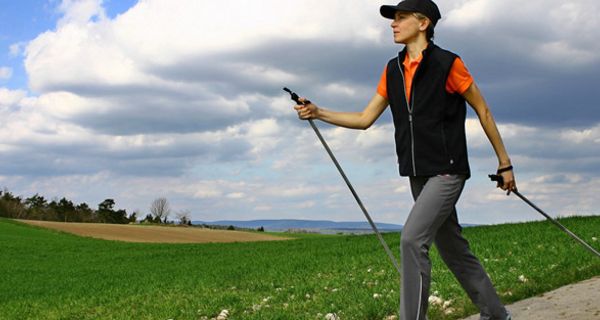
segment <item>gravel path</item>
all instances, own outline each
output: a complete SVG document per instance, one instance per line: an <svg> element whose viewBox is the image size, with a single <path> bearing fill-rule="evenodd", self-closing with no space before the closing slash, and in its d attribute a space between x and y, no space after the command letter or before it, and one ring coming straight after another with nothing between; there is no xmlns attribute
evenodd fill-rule
<svg viewBox="0 0 600 320"><path fill-rule="evenodd" d="M513 320L552 320L556 319L565 320L600 320L600 276L577 283L565 286L550 292L545 293L539 296L519 301L507 307L513 316ZM478 320L480 315L474 315L462 320Z"/></svg>

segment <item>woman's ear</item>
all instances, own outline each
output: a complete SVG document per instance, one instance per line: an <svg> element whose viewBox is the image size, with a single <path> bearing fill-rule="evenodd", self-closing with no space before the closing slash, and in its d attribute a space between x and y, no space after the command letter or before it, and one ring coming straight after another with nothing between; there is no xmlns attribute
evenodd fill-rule
<svg viewBox="0 0 600 320"><path fill-rule="evenodd" d="M426 31L431 23L431 21L427 18L423 19L420 19L420 23L419 28L420 31Z"/></svg>

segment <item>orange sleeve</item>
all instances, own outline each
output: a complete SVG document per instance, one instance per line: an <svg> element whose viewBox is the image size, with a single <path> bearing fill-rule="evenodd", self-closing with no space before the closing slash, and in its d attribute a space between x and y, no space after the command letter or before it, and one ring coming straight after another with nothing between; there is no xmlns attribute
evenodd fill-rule
<svg viewBox="0 0 600 320"><path fill-rule="evenodd" d="M461 59L457 57L453 63L446 84L446 88L447 92L452 93L456 93L463 94L470 86L474 80Z"/></svg>
<svg viewBox="0 0 600 320"><path fill-rule="evenodd" d="M381 96L385 98L386 100L388 99L387 90L387 64L381 75L381 77L379 83L377 87L377 93Z"/></svg>

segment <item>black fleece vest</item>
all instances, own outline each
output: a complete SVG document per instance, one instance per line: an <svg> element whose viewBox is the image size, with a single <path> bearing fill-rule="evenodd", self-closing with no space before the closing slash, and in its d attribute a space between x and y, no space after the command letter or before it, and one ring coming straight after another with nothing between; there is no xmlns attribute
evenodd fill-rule
<svg viewBox="0 0 600 320"><path fill-rule="evenodd" d="M458 94L451 94L446 91L446 82L452 65L457 55L442 49L431 43L423 53L423 58L415 73L412 86L411 101L407 102L405 91L403 63L406 53L406 48L395 58L389 61L387 68L387 89L388 97L395 127L395 139L400 175L405 176L433 176L443 174L461 174L470 176L465 133L466 105L464 98Z"/></svg>

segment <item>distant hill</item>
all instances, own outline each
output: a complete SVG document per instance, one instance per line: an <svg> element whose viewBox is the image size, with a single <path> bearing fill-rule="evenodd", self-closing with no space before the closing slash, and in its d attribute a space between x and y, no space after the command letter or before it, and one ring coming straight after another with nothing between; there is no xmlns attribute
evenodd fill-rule
<svg viewBox="0 0 600 320"><path fill-rule="evenodd" d="M368 222L339 222L324 220L306 220L286 219L284 220L252 220L248 221L230 220L212 221L208 222L204 221L193 221L192 224L203 224L212 225L231 226L243 228L258 229L256 228L262 227L267 231L284 231L290 229L323 230L358 231L370 231L371 228ZM379 230L388 232L391 231L400 231L403 225L375 222L376 225Z"/></svg>

